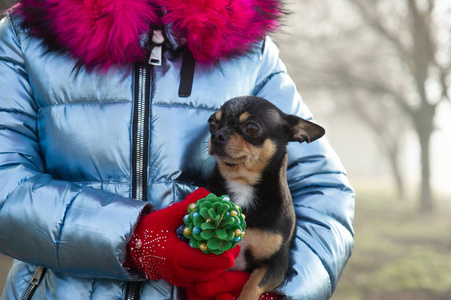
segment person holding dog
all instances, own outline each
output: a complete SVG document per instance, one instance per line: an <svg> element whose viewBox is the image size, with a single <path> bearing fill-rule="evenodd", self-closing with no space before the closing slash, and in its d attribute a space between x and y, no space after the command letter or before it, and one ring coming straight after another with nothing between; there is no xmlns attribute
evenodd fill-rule
<svg viewBox="0 0 451 300"><path fill-rule="evenodd" d="M8 11L0 23L0 252L15 259L0 299L184 299L188 293L190 299L234 299L249 277L248 273L228 270L234 265L239 246L219 255L203 253L180 240L177 231L189 204L206 196L205 183L215 163L205 150L209 134L206 120L227 100L244 94L266 98L284 112L310 120L312 115L302 100L278 55L278 48L267 35L276 30L284 12L280 0L21 0ZM287 176L296 216L295 236L291 246L289 268L285 282L264 298L330 299L353 248L354 194L339 160L324 137L309 144L289 145Z"/></svg>

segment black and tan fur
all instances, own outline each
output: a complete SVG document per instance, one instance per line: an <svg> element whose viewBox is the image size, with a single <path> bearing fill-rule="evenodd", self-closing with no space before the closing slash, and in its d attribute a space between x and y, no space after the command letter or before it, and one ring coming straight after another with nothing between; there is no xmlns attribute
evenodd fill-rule
<svg viewBox="0 0 451 300"><path fill-rule="evenodd" d="M295 215L291 196L286 179L287 161L287 145L289 141L308 142L316 140L324 134L324 129L313 123L292 115L287 115L265 99L251 96L230 99L215 113L209 118L209 127L211 134L209 142L209 153L216 158L216 167L209 181L209 190L216 194L227 194L231 196L232 201L241 206L246 217L247 226L241 246L241 251L234 268L252 273L238 299L243 300L257 300L262 293L274 290L285 279L289 260L289 248L295 231Z"/></svg>

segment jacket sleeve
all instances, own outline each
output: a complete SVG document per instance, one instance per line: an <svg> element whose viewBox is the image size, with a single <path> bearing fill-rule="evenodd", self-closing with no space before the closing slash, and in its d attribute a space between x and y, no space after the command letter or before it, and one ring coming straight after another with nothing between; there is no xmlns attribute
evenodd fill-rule
<svg viewBox="0 0 451 300"><path fill-rule="evenodd" d="M26 262L82 277L102 277L118 279L127 279L136 278L122 267L125 257L126 243L140 215L146 204L97 189L79 186L65 181L54 180L50 175L45 173L45 163L40 155L39 138L37 134L37 118L39 111L32 97L32 88L29 83L27 74L26 61L21 52L21 42L10 18L6 17L0 21L0 246L0 252Z"/></svg>
<svg viewBox="0 0 451 300"><path fill-rule="evenodd" d="M290 255L290 268L286 280L279 288L279 292L287 295L289 299L327 299L331 297L344 267L352 252L353 242L354 192L348 181L342 164L325 137L311 143L290 143L288 149L289 159L287 175L297 219L297 228ZM268 38L264 46L258 80L253 93L273 102L286 113L297 115L308 120L312 120L312 115L300 97L292 80L287 74L285 67L279 58L278 50L275 44Z"/></svg>

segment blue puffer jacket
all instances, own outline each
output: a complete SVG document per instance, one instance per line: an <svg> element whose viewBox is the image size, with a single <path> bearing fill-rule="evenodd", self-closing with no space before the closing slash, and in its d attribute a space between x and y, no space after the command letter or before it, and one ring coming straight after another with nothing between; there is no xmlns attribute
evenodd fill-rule
<svg viewBox="0 0 451 300"><path fill-rule="evenodd" d="M126 245L143 209L151 202L158 210L180 200L188 193L204 183L215 161L207 155L206 145L209 135L207 125L208 117L228 99L241 95L256 95L268 99L285 112L311 120L311 113L302 101L278 56L278 49L269 37L244 55L238 54L216 63L196 63L191 92L181 98L178 93L183 54L169 25L163 29L171 44L163 49L161 66L125 63L108 66L99 70L78 64L86 61L66 51L50 51L39 35L21 25L24 15L13 13L0 22L0 251L16 259L11 270L1 299L22 299L38 266L46 267L46 271L34 292L33 299L127 299L128 281L142 280L141 299L185 299L184 292L164 281L147 281L132 271L123 268ZM287 280L277 289L289 299L326 299L331 297L341 273L352 251L354 195L341 164L325 138L309 144L290 144L288 178L297 217L297 234L292 246L290 268Z"/></svg>

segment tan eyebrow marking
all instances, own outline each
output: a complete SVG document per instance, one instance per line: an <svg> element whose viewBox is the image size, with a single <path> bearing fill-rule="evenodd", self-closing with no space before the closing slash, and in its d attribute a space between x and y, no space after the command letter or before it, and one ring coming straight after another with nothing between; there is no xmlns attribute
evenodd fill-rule
<svg viewBox="0 0 451 300"><path fill-rule="evenodd" d="M244 112L244 113L240 115L239 119L241 123L244 123L250 116L251 115L247 112Z"/></svg>
<svg viewBox="0 0 451 300"><path fill-rule="evenodd" d="M221 119L222 115L222 111L220 110L216 112L215 115L216 120L219 121Z"/></svg>

